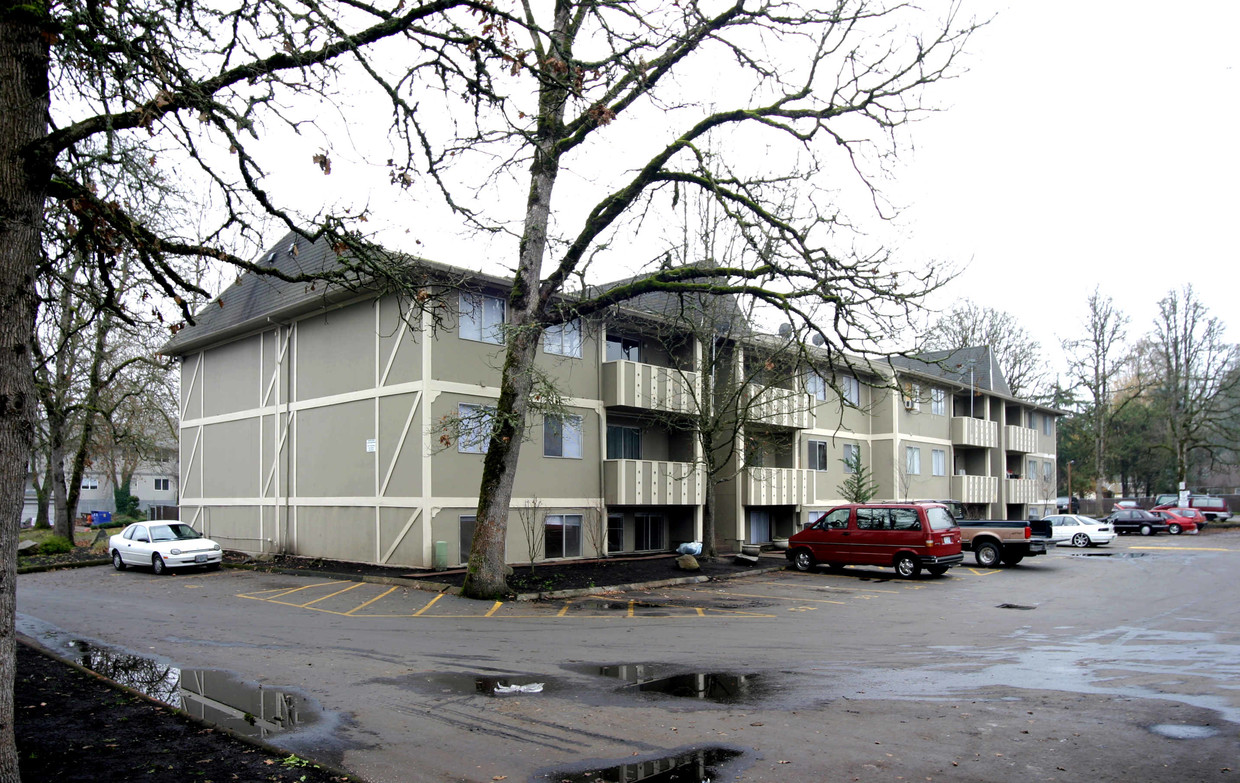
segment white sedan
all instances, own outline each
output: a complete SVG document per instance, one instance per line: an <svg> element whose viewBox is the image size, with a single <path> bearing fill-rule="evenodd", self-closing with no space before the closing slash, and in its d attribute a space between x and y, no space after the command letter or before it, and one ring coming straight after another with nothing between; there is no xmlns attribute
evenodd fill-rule
<svg viewBox="0 0 1240 783"><path fill-rule="evenodd" d="M119 571L131 566L151 567L156 574L163 574L170 568L193 566L204 566L210 570L218 569L222 561L222 547L217 543L204 537L190 525L177 522L144 522L129 525L120 533L110 537L109 542L113 565Z"/></svg>
<svg viewBox="0 0 1240 783"><path fill-rule="evenodd" d="M1073 546L1082 548L1091 546L1108 544L1117 536L1111 524L1080 515L1050 515L1043 520L1051 523L1052 540L1060 544L1069 543Z"/></svg>

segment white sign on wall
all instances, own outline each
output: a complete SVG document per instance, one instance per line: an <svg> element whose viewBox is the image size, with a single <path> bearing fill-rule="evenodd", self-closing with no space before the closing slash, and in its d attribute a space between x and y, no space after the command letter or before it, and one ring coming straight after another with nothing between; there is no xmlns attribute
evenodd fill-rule
<svg viewBox="0 0 1240 783"><path fill-rule="evenodd" d="M376 452L377 448L377 440L374 438L370 438L366 440L366 453L372 453Z"/></svg>

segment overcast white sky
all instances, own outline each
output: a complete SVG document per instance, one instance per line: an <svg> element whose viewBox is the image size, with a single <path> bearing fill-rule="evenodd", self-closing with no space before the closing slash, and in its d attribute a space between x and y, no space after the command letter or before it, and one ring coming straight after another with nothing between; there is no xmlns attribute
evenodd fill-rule
<svg viewBox="0 0 1240 783"><path fill-rule="evenodd" d="M1240 290L1240 256L1235 239L1240 220L1240 3L1226 0L1166 4L1137 0L1044 0L1040 2L996 2L997 17L970 45L969 72L937 94L948 110L920 124L912 133L917 149L896 189L909 205L901 222L907 245L929 257L969 261L969 267L947 290L1014 313L1041 342L1053 362L1059 343L1085 316L1085 298L1096 284L1132 318L1130 332L1146 332L1164 293L1191 283L1211 312L1229 322L1228 339L1240 341L1235 302Z"/></svg>

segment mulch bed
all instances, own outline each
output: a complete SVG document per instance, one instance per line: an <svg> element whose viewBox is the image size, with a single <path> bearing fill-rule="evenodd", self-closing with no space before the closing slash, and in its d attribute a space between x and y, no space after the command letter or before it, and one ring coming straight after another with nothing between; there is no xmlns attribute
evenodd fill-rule
<svg viewBox="0 0 1240 783"><path fill-rule="evenodd" d="M552 561L516 567L507 582L514 592L536 593L588 588L607 588L696 576L715 578L734 576L752 571L756 566L737 562L730 556L711 561L700 559L700 571L679 570L674 554L644 557L622 557L583 561ZM242 557L226 557L226 563L248 563L259 569L266 568L300 571L328 575L409 578L458 587L464 583L465 571L461 569L435 572L322 559L281 556L261 562L254 562ZM762 557L758 567L780 566L785 562L782 555L768 555Z"/></svg>
<svg viewBox="0 0 1240 783"><path fill-rule="evenodd" d="M19 644L14 698L16 742L22 781L121 783L138 780L154 783L222 783L226 781L271 781L313 783L338 783L358 779L324 768L293 755L276 753L198 723L173 711Z"/></svg>

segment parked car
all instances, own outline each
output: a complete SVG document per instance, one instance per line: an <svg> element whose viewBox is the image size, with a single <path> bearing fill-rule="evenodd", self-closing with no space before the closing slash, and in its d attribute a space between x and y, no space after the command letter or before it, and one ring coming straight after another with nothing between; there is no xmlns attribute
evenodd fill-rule
<svg viewBox="0 0 1240 783"><path fill-rule="evenodd" d="M1080 507L1080 500L1075 496L1070 497L1066 496L1059 496L1056 501L1057 511L1062 514L1078 514Z"/></svg>
<svg viewBox="0 0 1240 783"><path fill-rule="evenodd" d="M130 524L120 533L109 538L109 548L115 570L122 571L131 566L150 567L157 574L164 574L168 568L204 566L209 570L219 569L222 561L222 547L217 543L204 537L190 525L178 522L162 523L143 523Z"/></svg>
<svg viewBox="0 0 1240 783"><path fill-rule="evenodd" d="M906 504L850 504L831 509L806 528L790 537L786 556L797 570L810 571L820 564L836 570L846 565L874 565L894 568L899 576L909 578L918 576L923 568L932 575L942 575L950 568L963 562L960 528L945 505L931 503L910 503Z"/></svg>
<svg viewBox="0 0 1240 783"><path fill-rule="evenodd" d="M1167 521L1168 527L1168 532L1173 535L1178 535L1182 533L1189 534L1197 534L1199 531L1198 526L1195 521L1172 510L1163 509L1150 512L1161 517Z"/></svg>
<svg viewBox="0 0 1240 783"><path fill-rule="evenodd" d="M1102 521L1111 525L1115 532L1120 534L1137 533L1146 536L1168 531L1168 525L1164 519L1144 509L1121 508L1114 511Z"/></svg>
<svg viewBox="0 0 1240 783"><path fill-rule="evenodd" d="M1137 501L1125 499L1115 501L1114 508L1119 509L1138 509L1139 505Z"/></svg>
<svg viewBox="0 0 1240 783"><path fill-rule="evenodd" d="M1208 521L1205 516L1200 510L1190 507L1174 505L1163 505L1154 507L1151 511L1155 513L1162 511L1171 511L1180 516L1192 520L1196 525L1199 531L1205 529Z"/></svg>
<svg viewBox="0 0 1240 783"><path fill-rule="evenodd" d="M1224 499L1219 497L1203 495L1190 495L1189 500L1189 506L1198 510L1210 521L1225 521L1231 517L1230 511Z"/></svg>
<svg viewBox="0 0 1240 783"><path fill-rule="evenodd" d="M1045 517L1042 521L1051 523L1051 539L1058 544L1070 544L1075 547L1082 548L1092 546L1109 544L1117 535L1110 524L1086 516L1064 514Z"/></svg>

